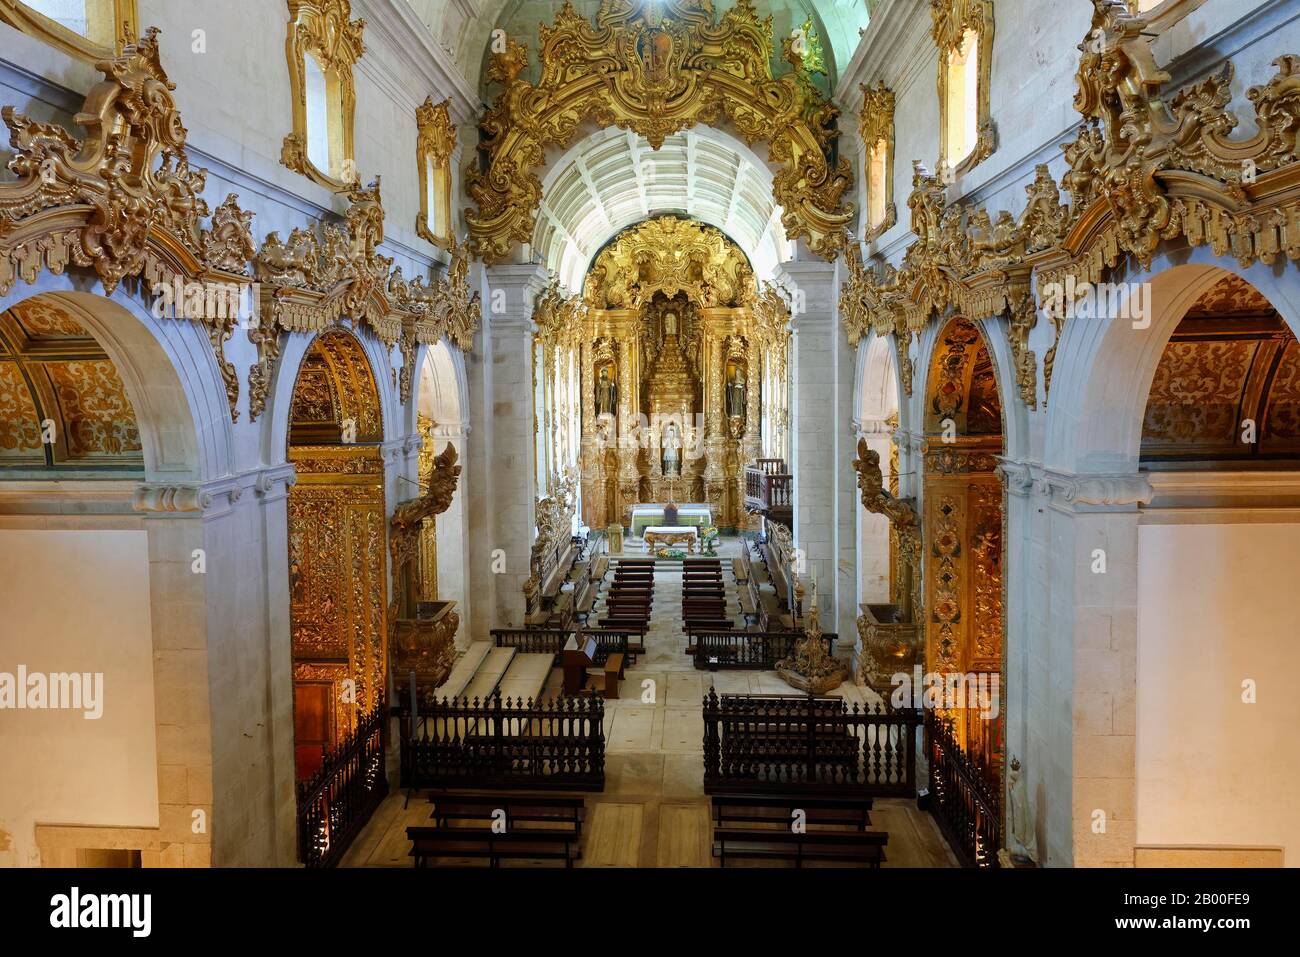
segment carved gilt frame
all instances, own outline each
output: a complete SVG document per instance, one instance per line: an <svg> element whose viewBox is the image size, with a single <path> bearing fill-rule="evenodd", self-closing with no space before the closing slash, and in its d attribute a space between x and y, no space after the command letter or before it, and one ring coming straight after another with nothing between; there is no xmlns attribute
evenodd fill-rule
<svg viewBox="0 0 1300 957"><path fill-rule="evenodd" d="M457 132L449 114L450 98L435 105L431 95L416 111L418 136L417 141L417 164L419 180L420 207L416 223L417 235L440 248L447 249L454 232L452 221L453 209L453 191L452 158L457 143ZM445 181L439 185L446 210L446 220L440 224L446 232L439 233L430 227L430 186L431 166L433 172L445 174Z"/></svg>
<svg viewBox="0 0 1300 957"><path fill-rule="evenodd" d="M953 176L964 175L993 153L996 148L996 129L991 117L990 93L994 21L992 0L931 0L932 33L938 52L938 81L940 146L938 169L946 168L948 153L948 58L952 51L960 48L966 33L971 30L976 34L977 114L977 139L970 152L951 171Z"/></svg>
<svg viewBox="0 0 1300 957"><path fill-rule="evenodd" d="M21 0L0 0L0 22L6 23L22 32L51 45L76 58L93 64L120 55L126 44L138 36L138 17L136 0L94 0L104 7L112 19L113 43L106 45L79 34L33 9Z"/></svg>
<svg viewBox="0 0 1300 957"><path fill-rule="evenodd" d="M362 37L365 19L350 20L350 0L287 0L289 12L286 45L291 87L293 131L284 139L281 161L283 165L336 192L360 185L354 154L355 86L353 68L364 52ZM337 85L337 107L339 170L321 170L310 159L308 149L308 116L306 66L306 56L315 58L325 76L328 86Z"/></svg>
<svg viewBox="0 0 1300 957"><path fill-rule="evenodd" d="M895 95L882 81L873 88L862 83L863 101L859 123L859 132L864 145L865 192L866 200L863 211L863 240L871 243L897 223L897 209L894 199L895 130L894 123ZM884 200L884 214L881 221L873 225L870 220L873 196L871 180L872 150L881 142L885 143L886 155L883 186Z"/></svg>

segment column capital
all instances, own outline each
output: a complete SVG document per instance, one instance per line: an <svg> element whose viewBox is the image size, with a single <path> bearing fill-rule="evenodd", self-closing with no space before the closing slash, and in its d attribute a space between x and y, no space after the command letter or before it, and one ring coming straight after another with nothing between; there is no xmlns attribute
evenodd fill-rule
<svg viewBox="0 0 1300 957"><path fill-rule="evenodd" d="M1154 496L1154 489L1148 476L1140 472L1126 473L1092 474L1065 473L1033 466L1035 492L1049 499L1052 507L1065 512L1133 511L1140 505L1149 504Z"/></svg>

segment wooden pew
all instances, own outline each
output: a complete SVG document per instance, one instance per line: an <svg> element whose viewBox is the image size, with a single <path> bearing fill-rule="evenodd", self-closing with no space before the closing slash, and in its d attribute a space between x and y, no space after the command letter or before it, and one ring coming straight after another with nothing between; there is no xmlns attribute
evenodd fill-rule
<svg viewBox="0 0 1300 957"><path fill-rule="evenodd" d="M562 797L522 794L509 794L469 795L430 791L427 799L434 806L431 816L437 826L446 829L451 821L490 823L497 810L505 814L506 830L513 830L517 823L546 823L554 830L569 828L577 838L581 836L586 810L585 799L580 797Z"/></svg>
<svg viewBox="0 0 1300 957"><path fill-rule="evenodd" d="M764 859L790 861L800 868L807 862L830 862L854 864L878 870L885 859L885 847L888 842L888 833L875 831L845 832L811 831L804 833L795 833L790 830L744 829L715 829L713 833L713 853L725 868L727 859Z"/></svg>
<svg viewBox="0 0 1300 957"><path fill-rule="evenodd" d="M578 835L568 830L520 829L496 833L490 828L443 828L423 826L407 827L407 837L412 843L411 855L415 868L427 868L430 858L458 859L463 858L487 859L491 868L498 868L502 860L564 860L566 868L572 868L574 860L580 855Z"/></svg>
<svg viewBox="0 0 1300 957"><path fill-rule="evenodd" d="M713 821L716 828L732 823L790 826L796 810L804 811L807 825L820 827L835 826L851 827L864 832L870 825L870 812L873 803L871 797L836 798L832 797L764 794L727 794L712 796Z"/></svg>

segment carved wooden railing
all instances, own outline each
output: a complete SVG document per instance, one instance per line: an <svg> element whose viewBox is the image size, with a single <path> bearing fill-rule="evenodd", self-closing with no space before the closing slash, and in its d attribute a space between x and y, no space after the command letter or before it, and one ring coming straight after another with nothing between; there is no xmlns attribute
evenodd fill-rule
<svg viewBox="0 0 1300 957"><path fill-rule="evenodd" d="M690 631L689 644L694 647L694 667L701 670L774 670L778 661L791 656L796 643L804 637L804 632ZM822 638L827 654L833 656L837 634L823 634Z"/></svg>
<svg viewBox="0 0 1300 957"><path fill-rule="evenodd" d="M444 699L423 707L413 722L408 713L402 722L401 769L403 787L587 790L604 790L605 741L603 729L604 701L598 697L582 698L560 697L544 702L503 699L498 691L485 700Z"/></svg>
<svg viewBox="0 0 1300 957"><path fill-rule="evenodd" d="M851 706L841 698L802 695L718 696L712 688L704 700L704 788L706 793L768 792L913 797L916 791L915 740L922 717L917 710L889 710L885 705Z"/></svg>
<svg viewBox="0 0 1300 957"><path fill-rule="evenodd" d="M309 867L331 867L337 864L355 837L388 792L385 764L387 709L380 706L362 719L353 733L337 748L325 755L317 772L309 779L299 783L297 807L299 860Z"/></svg>
<svg viewBox="0 0 1300 957"><path fill-rule="evenodd" d="M1002 846L1000 784L988 771L965 754L956 740L951 723L931 712L926 712L925 721L931 799L930 808L942 832L963 866L984 868L997 867L997 851Z"/></svg>
<svg viewBox="0 0 1300 957"><path fill-rule="evenodd" d="M511 647L522 653L553 654L555 666L559 666L564 645L575 632L561 629L493 629L490 633L495 647ZM593 629L580 632L580 641L590 637L596 641L596 653L592 666L602 667L612 653L629 654L629 645L633 637L631 633ZM640 641L640 634L635 638Z"/></svg>
<svg viewBox="0 0 1300 957"><path fill-rule="evenodd" d="M747 466L745 470L745 510L751 513L762 514L774 521L789 525L792 519L793 497L793 477L788 471L784 460L758 459L754 465Z"/></svg>

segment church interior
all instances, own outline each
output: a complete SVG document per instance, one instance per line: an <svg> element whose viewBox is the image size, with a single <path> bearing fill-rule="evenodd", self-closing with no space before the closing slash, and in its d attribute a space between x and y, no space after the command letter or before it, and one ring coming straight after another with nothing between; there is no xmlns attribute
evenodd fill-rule
<svg viewBox="0 0 1300 957"><path fill-rule="evenodd" d="M1300 1L1264 0L0 0L0 102L8 132L0 201L0 865L17 868L1288 868L1300 866L1300 698L1283 687L1300 669L1294 593L1300 554Z"/></svg>

